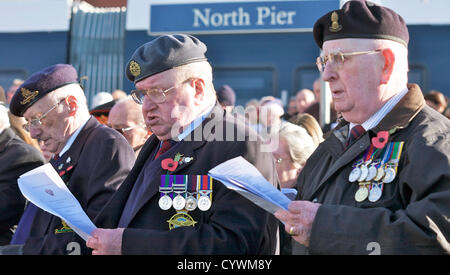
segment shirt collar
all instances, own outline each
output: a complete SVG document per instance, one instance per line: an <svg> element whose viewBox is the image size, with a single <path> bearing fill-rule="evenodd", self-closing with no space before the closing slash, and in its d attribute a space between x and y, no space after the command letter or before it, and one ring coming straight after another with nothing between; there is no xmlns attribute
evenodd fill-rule
<svg viewBox="0 0 450 275"><path fill-rule="evenodd" d="M60 157L70 148L78 135L81 131L84 126L85 126L89 119L89 116L81 125L71 136L68 140L67 142L61 151L58 155Z"/></svg>
<svg viewBox="0 0 450 275"><path fill-rule="evenodd" d="M390 99L374 114L367 120L363 123L360 125L367 131L373 128L381 122L381 121L394 107L404 96L408 92L408 88L406 86L401 92L395 95ZM354 123L350 123L349 128L349 134L353 127L358 125Z"/></svg>
<svg viewBox="0 0 450 275"><path fill-rule="evenodd" d="M213 104L207 108L196 118L188 125L184 131L175 138L173 139L176 141L180 141L182 140L198 127L200 125L201 125L204 120L208 117L215 105L216 104Z"/></svg>

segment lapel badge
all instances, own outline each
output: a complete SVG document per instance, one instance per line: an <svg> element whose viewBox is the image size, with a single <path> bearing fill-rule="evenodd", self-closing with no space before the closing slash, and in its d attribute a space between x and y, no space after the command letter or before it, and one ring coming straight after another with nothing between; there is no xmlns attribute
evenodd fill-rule
<svg viewBox="0 0 450 275"><path fill-rule="evenodd" d="M341 30L342 28L338 21L339 18L337 12L334 11L331 15L331 25L329 29L332 32L337 32Z"/></svg>
<svg viewBox="0 0 450 275"><path fill-rule="evenodd" d="M59 163L58 170L61 170L63 168L64 164L62 162L60 165Z"/></svg>
<svg viewBox="0 0 450 275"><path fill-rule="evenodd" d="M68 157L66 161L66 163L70 163L71 161L71 157Z"/></svg>
<svg viewBox="0 0 450 275"><path fill-rule="evenodd" d="M132 60L133 61L130 61L129 69L132 75L136 77L140 75L141 74L141 70L140 66L136 61Z"/></svg>
<svg viewBox="0 0 450 275"><path fill-rule="evenodd" d="M39 93L39 91L36 91L32 92L29 90L25 88L21 88L21 92L24 99L20 102L23 106L24 105L32 101Z"/></svg>

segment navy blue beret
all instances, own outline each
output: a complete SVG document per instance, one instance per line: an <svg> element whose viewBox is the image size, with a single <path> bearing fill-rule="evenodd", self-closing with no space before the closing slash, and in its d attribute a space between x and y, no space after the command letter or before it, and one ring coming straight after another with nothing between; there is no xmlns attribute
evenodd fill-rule
<svg viewBox="0 0 450 275"><path fill-rule="evenodd" d="M176 34L172 35L165 35L158 37L151 41L141 46L136 50L127 64L126 69L127 78L135 83L143 79L153 75L173 68L179 66L195 62L203 61L207 60L205 53L207 50L207 46L194 36L183 34Z"/></svg>
<svg viewBox="0 0 450 275"><path fill-rule="evenodd" d="M358 0L356 1L349 1L344 4L341 9L329 12L317 20L313 29L314 38L318 46L322 48L323 42L336 39L351 38L384 39L391 40L401 43L407 47L409 40L409 33L405 22L403 18L395 12L385 7L377 5L369 1Z"/></svg>
<svg viewBox="0 0 450 275"><path fill-rule="evenodd" d="M78 83L78 78L76 69L72 66L68 64L57 64L44 68L44 69L33 74L18 88L13 96L9 106L11 113L17 116L23 116L26 110L41 98L53 91L66 85L74 83Z"/></svg>

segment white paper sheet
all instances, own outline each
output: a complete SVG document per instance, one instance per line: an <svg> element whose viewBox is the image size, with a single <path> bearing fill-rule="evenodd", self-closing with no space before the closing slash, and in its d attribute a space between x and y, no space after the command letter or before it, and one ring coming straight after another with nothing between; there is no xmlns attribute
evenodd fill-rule
<svg viewBox="0 0 450 275"><path fill-rule="evenodd" d="M291 200L287 197L264 178L264 177L253 165L243 158L239 156L222 163L210 170L209 175L215 179L223 183L227 187L237 192L272 214L281 209L287 210Z"/></svg>
<svg viewBox="0 0 450 275"><path fill-rule="evenodd" d="M52 164L47 163L28 172L20 176L18 180L18 184L21 191L25 198L42 209L62 219L81 237L85 240L87 240L91 233L96 227L86 214L77 200L69 190L63 181L51 165Z"/></svg>

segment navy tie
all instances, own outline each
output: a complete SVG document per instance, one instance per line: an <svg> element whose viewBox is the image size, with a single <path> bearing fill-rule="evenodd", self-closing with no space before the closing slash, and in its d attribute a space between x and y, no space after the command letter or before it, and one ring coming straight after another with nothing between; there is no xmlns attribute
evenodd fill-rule
<svg viewBox="0 0 450 275"><path fill-rule="evenodd" d="M346 148L350 146L352 144L361 136L366 132L364 128L360 125L355 125L351 130L348 139L347 138Z"/></svg>

